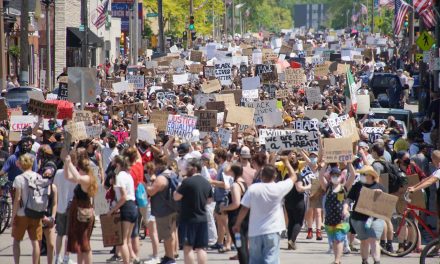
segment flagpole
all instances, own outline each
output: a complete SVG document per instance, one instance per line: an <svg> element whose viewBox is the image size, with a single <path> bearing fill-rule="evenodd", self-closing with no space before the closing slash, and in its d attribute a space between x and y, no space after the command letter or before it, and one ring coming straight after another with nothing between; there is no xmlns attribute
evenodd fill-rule
<svg viewBox="0 0 440 264"><path fill-rule="evenodd" d="M373 35L374 31L374 1L376 0L372 0L372 5L371 20L371 32Z"/></svg>

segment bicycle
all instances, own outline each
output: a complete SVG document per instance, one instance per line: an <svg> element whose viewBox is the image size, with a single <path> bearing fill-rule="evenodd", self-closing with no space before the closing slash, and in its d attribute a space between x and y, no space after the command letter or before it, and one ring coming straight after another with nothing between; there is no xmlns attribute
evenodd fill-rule
<svg viewBox="0 0 440 264"><path fill-rule="evenodd" d="M381 247L381 252L386 255L393 257L402 257L407 255L413 251L416 247L419 239L421 239L418 227L415 223L415 221L408 217L412 215L418 222L429 234L435 240L439 234L431 229L426 223L416 212L416 210L432 216L436 216L438 212L433 212L419 207L410 203L409 193L408 192L403 196L406 202L406 207L403 214L394 214L391 219L391 222L393 226L393 249L397 245L397 250L394 252L390 252L385 249ZM401 247L404 241L408 243L402 247Z"/></svg>
<svg viewBox="0 0 440 264"><path fill-rule="evenodd" d="M6 181L2 180L0 180L1 191L0 202L0 234L2 234L6 229L9 226L11 218L12 210L11 206L9 202L10 193L12 188L12 183L8 182L6 177ZM3 179L4 177L0 178Z"/></svg>
<svg viewBox="0 0 440 264"><path fill-rule="evenodd" d="M425 246L421 253L420 260L420 264L436 264L440 263L440 239L438 238L436 239L435 239Z"/></svg>

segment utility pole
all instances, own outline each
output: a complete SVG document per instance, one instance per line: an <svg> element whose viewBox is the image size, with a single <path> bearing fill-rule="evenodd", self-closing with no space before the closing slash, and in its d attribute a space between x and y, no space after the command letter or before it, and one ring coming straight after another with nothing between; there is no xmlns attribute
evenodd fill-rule
<svg viewBox="0 0 440 264"><path fill-rule="evenodd" d="M159 28L159 47L160 53L165 53L164 33L163 14L163 2L162 0L158 0L158 10Z"/></svg>
<svg viewBox="0 0 440 264"><path fill-rule="evenodd" d="M28 28L29 24L29 0L22 0L21 10L21 14L20 19L21 19L20 28L20 83L25 83L29 82L29 37L28 32L29 32ZM1 36L2 38L5 36Z"/></svg>
<svg viewBox="0 0 440 264"><path fill-rule="evenodd" d="M133 11L134 9L133 24L134 33L133 36L133 59L134 65L137 65L138 59L138 54L139 34L139 15L138 0L134 0L134 6Z"/></svg>
<svg viewBox="0 0 440 264"><path fill-rule="evenodd" d="M439 57L439 52L438 48L440 44L440 23L437 22L435 28L436 48L434 52L435 56L435 57ZM440 71L436 70L437 71L433 71L434 83L433 91L435 92L439 92L440 88L440 86L439 88L440 82L439 77ZM436 1L435 4L436 2L435 10L434 10L437 17L438 19L438 15L440 11L440 1ZM439 122L437 119L436 122Z"/></svg>
<svg viewBox="0 0 440 264"><path fill-rule="evenodd" d="M234 0L231 0L232 14L231 25L232 23L232 37L234 40L235 34L235 9Z"/></svg>
<svg viewBox="0 0 440 264"><path fill-rule="evenodd" d="M414 8L411 8L409 12L409 42L410 58L409 56L410 62L414 62L414 54L413 50L414 40ZM409 5L413 6L413 1L410 1ZM420 20L422 20L421 18Z"/></svg>
<svg viewBox="0 0 440 264"><path fill-rule="evenodd" d="M52 70L51 59L51 42L50 15L50 9L51 3L55 2L52 0L44 0L43 4L44 3L46 7L46 37L46 74L45 87L47 92L52 91L52 85L51 74Z"/></svg>
<svg viewBox="0 0 440 264"><path fill-rule="evenodd" d="M82 67L87 67L89 66L88 59L88 13L87 0L81 0L81 22L83 30L84 30L83 34L82 48L81 52L82 62Z"/></svg>
<svg viewBox="0 0 440 264"><path fill-rule="evenodd" d="M228 7L226 1L228 0L224 0L225 13L224 16L224 33L227 41L228 37Z"/></svg>
<svg viewBox="0 0 440 264"><path fill-rule="evenodd" d="M188 27L187 36L188 42L187 46L188 49L192 49L193 45L192 40L192 30ZM193 0L190 0L189 5L189 18L191 21L193 14ZM187 23L189 23L188 25L190 25L190 22Z"/></svg>
<svg viewBox="0 0 440 264"><path fill-rule="evenodd" d="M374 8L374 4L375 0L372 0L372 4L371 15L371 32L373 35L374 31L374 13L375 9Z"/></svg>
<svg viewBox="0 0 440 264"><path fill-rule="evenodd" d="M135 36L134 29L134 5L133 3L130 7L129 16L129 63L130 65L134 65L134 45L135 39L134 34Z"/></svg>
<svg viewBox="0 0 440 264"><path fill-rule="evenodd" d="M4 89L6 89L6 63L5 46L5 42L4 21L4 15L3 0L0 0L0 91Z"/></svg>

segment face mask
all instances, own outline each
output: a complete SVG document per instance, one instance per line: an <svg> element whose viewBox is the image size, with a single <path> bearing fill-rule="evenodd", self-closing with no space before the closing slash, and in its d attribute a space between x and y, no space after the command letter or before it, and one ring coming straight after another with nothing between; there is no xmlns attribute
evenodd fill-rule
<svg viewBox="0 0 440 264"><path fill-rule="evenodd" d="M123 118L124 116L124 112L122 111L121 110L118 114L120 118Z"/></svg>
<svg viewBox="0 0 440 264"><path fill-rule="evenodd" d="M317 158L310 158L310 163L313 164L317 164Z"/></svg>
<svg viewBox="0 0 440 264"><path fill-rule="evenodd" d="M331 180L333 184L338 184L339 182L339 177L332 177Z"/></svg>
<svg viewBox="0 0 440 264"><path fill-rule="evenodd" d="M360 178L360 182L364 184L367 182L366 176L365 175L361 175Z"/></svg>
<svg viewBox="0 0 440 264"><path fill-rule="evenodd" d="M404 159L406 160L402 160L402 163L405 165L410 165L411 161L410 159Z"/></svg>

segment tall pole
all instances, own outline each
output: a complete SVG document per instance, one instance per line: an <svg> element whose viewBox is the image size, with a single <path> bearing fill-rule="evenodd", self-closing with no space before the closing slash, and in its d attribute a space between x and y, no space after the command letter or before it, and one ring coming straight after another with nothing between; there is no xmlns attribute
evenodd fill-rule
<svg viewBox="0 0 440 264"><path fill-rule="evenodd" d="M6 89L6 65L5 46L5 42L4 21L4 15L3 0L0 0L0 91L4 89Z"/></svg>
<svg viewBox="0 0 440 264"><path fill-rule="evenodd" d="M158 0L158 10L159 28L159 48L161 53L165 53L164 33L163 16L163 2L162 0Z"/></svg>
<svg viewBox="0 0 440 264"><path fill-rule="evenodd" d="M192 32L189 28L188 26L188 31L187 36L188 40L187 44L189 50L190 49L193 47L192 38ZM193 4L194 6L193 0L190 0L189 3L189 16L190 20L193 15Z"/></svg>
<svg viewBox="0 0 440 264"><path fill-rule="evenodd" d="M130 65L134 65L134 44L135 40L134 33L134 16L133 14L134 4L130 6L129 17L129 61Z"/></svg>
<svg viewBox="0 0 440 264"><path fill-rule="evenodd" d="M232 28L232 38L236 37L235 36L235 5L234 0L231 0L232 14L231 22Z"/></svg>
<svg viewBox="0 0 440 264"><path fill-rule="evenodd" d="M138 0L134 0L134 5L133 26L134 30L133 39L133 59L134 65L137 65L138 59L138 54L139 34L139 15Z"/></svg>
<svg viewBox="0 0 440 264"><path fill-rule="evenodd" d="M409 12L409 47L410 53L409 51L410 58L409 56L410 62L414 62L414 55L413 48L412 48L414 44L414 9L412 8ZM409 3L411 6L413 5L413 1L409 1L411 2Z"/></svg>
<svg viewBox="0 0 440 264"><path fill-rule="evenodd" d="M51 68L51 42L50 21L50 1L48 1L46 5L46 56L46 79L45 81L46 91L52 91Z"/></svg>
<svg viewBox="0 0 440 264"><path fill-rule="evenodd" d="M226 1L228 0L224 0L225 11L224 18L224 33L227 41L228 37L228 7Z"/></svg>
<svg viewBox="0 0 440 264"><path fill-rule="evenodd" d="M81 51L82 63L82 67L88 67L88 17L88 13L87 0L81 0L81 23L83 27L84 30L83 35L82 47Z"/></svg>
<svg viewBox="0 0 440 264"><path fill-rule="evenodd" d="M439 52L438 48L440 44L440 24L438 23L436 23L435 29L436 47L437 47L434 52L435 56L435 57L439 57ZM433 91L438 92L440 89L439 85L440 85L439 75L440 71L436 70L434 72L433 70L434 84ZM436 1L436 6L433 8L436 8L436 14L439 14L440 10L440 1ZM434 121L438 122L440 121L436 120ZM438 110L439 112L440 110L440 109ZM439 139L440 141L440 136Z"/></svg>
<svg viewBox="0 0 440 264"><path fill-rule="evenodd" d="M372 0L372 4L371 15L371 33L374 33L374 1L376 0Z"/></svg>

